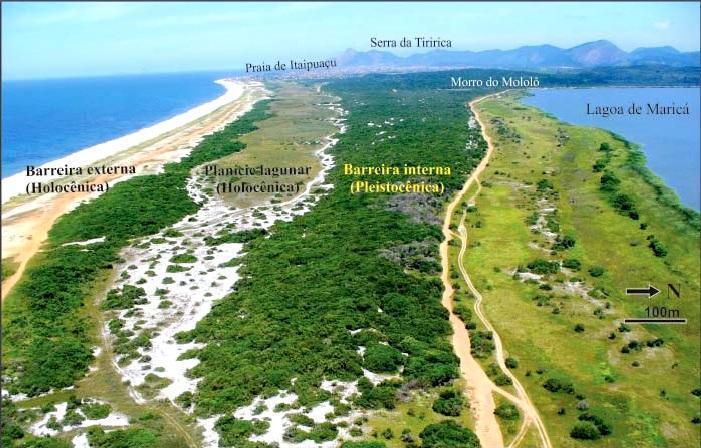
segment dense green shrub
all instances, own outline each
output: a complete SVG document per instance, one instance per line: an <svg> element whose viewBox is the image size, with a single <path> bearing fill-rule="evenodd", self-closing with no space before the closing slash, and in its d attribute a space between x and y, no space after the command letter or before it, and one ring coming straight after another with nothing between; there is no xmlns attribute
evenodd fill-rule
<svg viewBox="0 0 701 448"><path fill-rule="evenodd" d="M362 407L372 409L378 409L383 407L387 409L394 409L396 402L397 389L399 384L390 381L386 381L375 386L370 381L363 377L358 382L358 389L360 393L360 397L356 400L356 404Z"/></svg>
<svg viewBox="0 0 701 448"><path fill-rule="evenodd" d="M593 423L586 421L588 422L582 422L576 423L573 427L570 432L570 436L575 439L590 440L595 440L600 439L601 435L596 427Z"/></svg>
<svg viewBox="0 0 701 448"><path fill-rule="evenodd" d="M595 425L600 435L605 436L612 434L612 429L610 425L604 421L602 417L589 413L582 413L578 418L580 421L591 422Z"/></svg>
<svg viewBox="0 0 701 448"><path fill-rule="evenodd" d="M247 438L254 433L254 424L250 421L238 419L232 416L223 416L217 420L214 427L220 437L220 446L227 447L235 447L239 443Z"/></svg>
<svg viewBox="0 0 701 448"><path fill-rule="evenodd" d="M131 429L117 430L106 432L100 427L90 427L87 432L88 440L91 447L96 448L151 448L157 446L158 438L152 431L145 429L137 428Z"/></svg>
<svg viewBox="0 0 701 448"><path fill-rule="evenodd" d="M572 270L577 271L581 269L581 262L577 259L572 258L568 258L568 259L563 260L562 265L564 267Z"/></svg>
<svg viewBox="0 0 701 448"><path fill-rule="evenodd" d="M429 425L421 432L419 436L422 440L421 448L479 448L480 444L476 435L468 429L463 427L451 420L447 420L442 422Z"/></svg>
<svg viewBox="0 0 701 448"><path fill-rule="evenodd" d="M571 382L566 381L556 378L548 378L543 385L544 388L549 391L555 393L561 391L570 394L574 393L574 387Z"/></svg>
<svg viewBox="0 0 701 448"><path fill-rule="evenodd" d="M553 246L553 250L561 251L570 249L574 247L576 243L576 241L573 236L569 235L563 236L558 236Z"/></svg>
<svg viewBox="0 0 701 448"><path fill-rule="evenodd" d="M105 418L110 414L111 410L111 406L107 403L89 403L81 405L81 409L85 415L89 419L101 419Z"/></svg>
<svg viewBox="0 0 701 448"><path fill-rule="evenodd" d="M537 274L543 275L554 274L560 271L560 263L557 261L549 261L542 259L537 259L530 262L527 266L530 271Z"/></svg>
<svg viewBox="0 0 701 448"><path fill-rule="evenodd" d="M520 416L520 414L517 407L512 404L508 403L502 403L496 407L494 413L496 415L502 419L507 420L517 420Z"/></svg>
<svg viewBox="0 0 701 448"><path fill-rule="evenodd" d="M589 274L593 277L598 277L602 276L605 272L605 268L604 268L600 266L593 266L588 270Z"/></svg>
<svg viewBox="0 0 701 448"><path fill-rule="evenodd" d="M135 305L142 304L147 302L145 289L126 284L121 289L121 291L117 289L111 289L108 293L105 299L101 305L103 309L126 309L131 308Z"/></svg>
<svg viewBox="0 0 701 448"><path fill-rule="evenodd" d="M648 242L648 246L652 250L654 255L658 257L665 257L668 253L666 248L655 236L651 235L648 238L649 244Z"/></svg>
<svg viewBox="0 0 701 448"><path fill-rule="evenodd" d="M601 190L609 192L615 191L619 187L620 183L620 179L614 174L612 172L606 171L602 176L600 182L600 186Z"/></svg>
<svg viewBox="0 0 701 448"><path fill-rule="evenodd" d="M368 347L364 355L364 364L367 369L374 372L395 372L402 363L405 360L400 351L390 346L381 344L374 344Z"/></svg>
<svg viewBox="0 0 701 448"><path fill-rule="evenodd" d="M442 391L439 396L434 402L432 408L436 412L448 416L460 416L464 402L461 392L452 389L448 390Z"/></svg>
<svg viewBox="0 0 701 448"><path fill-rule="evenodd" d="M552 190L554 187L551 181L547 179L542 179L537 182L537 190L541 192L547 191L548 190Z"/></svg>

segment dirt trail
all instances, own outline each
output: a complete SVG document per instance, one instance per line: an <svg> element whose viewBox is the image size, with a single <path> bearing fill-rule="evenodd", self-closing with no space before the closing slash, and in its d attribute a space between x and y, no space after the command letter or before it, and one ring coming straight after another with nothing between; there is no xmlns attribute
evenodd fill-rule
<svg viewBox="0 0 701 448"><path fill-rule="evenodd" d="M48 234L49 230L57 219L74 208L81 202L92 197L91 193L78 192L54 195L46 194L33 199L30 203L19 206L28 210L7 217L7 212L3 210L2 231L2 257L11 259L18 264L17 271L2 282L1 295L3 301L22 275L28 262L40 249ZM122 160L112 164L128 164L137 166L137 171L141 168L151 169L172 159L176 153L180 153L182 147L188 146L195 140L211 133L218 128L232 121L246 110L256 90L247 88L239 98L204 117L184 126L173 133L168 133L150 142L136 154L128 155ZM93 178L92 183L114 182L127 176L113 175L101 175Z"/></svg>
<svg viewBox="0 0 701 448"><path fill-rule="evenodd" d="M483 447L496 448L502 448L504 444L501 430L494 414L495 404L492 393L495 386L478 363L472 356L468 331L458 316L453 313L453 297L454 291L450 279L449 242L453 239L454 233L449 229L454 210L477 177L485 168L492 153L493 147L489 144L487 152L481 162L475 169L452 201L448 204L442 228L444 239L439 246L442 268L441 280L444 286L442 304L449 312L449 319L453 332L452 342L454 350L460 361L460 368L461 374L466 381L471 404L475 418L475 432Z"/></svg>
<svg viewBox="0 0 701 448"><path fill-rule="evenodd" d="M477 316L487 330L492 332L495 349L495 358L500 369L506 376L510 378L517 393L518 397L517 401L510 399L521 408L524 414L524 422L519 432L508 447L517 447L525 436L530 423L534 424L544 448L553 448L544 424L536 408L531 402L525 389L520 382L505 365L505 356L502 342L499 335L484 314L481 306L483 298L472 282L463 263L464 255L467 248L467 230L464 224L466 216L464 212L458 230L461 243L460 253L458 258L461 274L470 291L475 298L474 309ZM486 132L486 128L474 106L478 102L488 97L484 97L469 103L475 118L481 126L482 135L488 145L487 153L482 161L469 178L462 190L463 195L473 182L477 182L478 187L474 194L468 199L468 203L473 202L481 190L481 185L478 179L479 174L484 170L493 151L493 144L491 138ZM495 392L504 394L496 387ZM449 222L449 214L445 222ZM462 193L458 198L462 197Z"/></svg>
<svg viewBox="0 0 701 448"><path fill-rule="evenodd" d="M467 387L475 419L475 431L483 447L496 448L505 447L500 428L493 413L495 408L493 393L498 393L519 407L523 413L523 423L519 431L507 448L517 448L527 435L531 422L535 425L543 448L552 448L551 442L540 416L520 382L506 367L503 347L500 337L484 314L481 308L482 296L472 283L463 263L463 259L467 248L467 230L464 224L465 216L463 212L457 235L449 228L455 208L462 200L473 183L477 183L477 189L467 201L472 204L482 188L478 178L488 164L494 149L492 141L475 107L476 103L497 94L493 94L474 100L469 104L473 114L481 128L482 135L487 143L487 151L480 163L473 171L451 203L447 207L442 229L444 239L440 246L442 269L441 279L444 285L442 304L450 312L449 319L453 332L452 342L456 354L460 360L460 370L467 383ZM486 329L492 332L495 346L495 355L498 365L505 375L510 378L516 391L516 396L495 385L489 378L479 364L471 355L469 334L460 318L452 312L452 301L454 292L450 279L449 242L456 236L461 242L458 263L462 276L475 299L474 311Z"/></svg>

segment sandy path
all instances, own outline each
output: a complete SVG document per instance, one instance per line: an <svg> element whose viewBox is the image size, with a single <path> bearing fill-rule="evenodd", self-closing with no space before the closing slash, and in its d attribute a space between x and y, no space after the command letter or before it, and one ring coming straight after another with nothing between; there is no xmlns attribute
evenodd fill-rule
<svg viewBox="0 0 701 448"><path fill-rule="evenodd" d="M459 237L461 241L461 248L459 256L459 268L468 288L475 298L474 311L486 329L492 332L495 349L495 356L498 366L506 376L510 378L519 398L517 403L524 413L524 422L518 434L509 446L516 447L522 441L526 434L528 425L532 422L536 428L542 444L543 448L553 448L544 424L536 408L532 403L525 389L520 382L505 365L505 356L502 342L499 335L484 314L481 306L483 298L479 291L475 288L465 268L463 261L467 245L467 230L464 224L465 214L463 213L459 228ZM478 175L484 170L493 151L493 144L491 138L486 132L486 126L481 120L474 104L488 97L484 97L469 103L472 111L481 128L482 135L488 145L487 153L482 161L469 178L462 190L463 194L473 182L478 182L478 188L469 200L473 202L481 189L481 184L479 184Z"/></svg>
<svg viewBox="0 0 701 448"><path fill-rule="evenodd" d="M481 446L492 448L504 448L501 430L494 414L495 404L492 393L495 386L471 354L469 335L464 323L454 314L452 301L454 292L450 279L449 243L454 235L450 228L451 219L455 208L462 200L467 191L480 173L484 170L492 153L493 147L489 141L488 150L480 164L474 170L461 189L447 207L442 228L444 239L439 246L442 268L441 280L444 286L442 304L449 312L449 321L453 330L452 342L454 350L460 361L460 371L467 384L468 393L476 422L475 427L475 432L480 441ZM470 103L471 108L478 99Z"/></svg>
<svg viewBox="0 0 701 448"><path fill-rule="evenodd" d="M50 228L59 217L75 208L80 202L96 196L90 193L76 192L77 193L47 194L38 196L29 203L18 206L17 210L3 211L2 230L2 258L10 258L19 264L16 272L3 281L1 297L3 301L23 273L30 258L38 252L47 235ZM134 164L141 175L152 171L164 163L181 158L193 147L196 141L229 123L247 111L255 101L263 96L261 85L247 85L239 98L225 105L208 115L185 125L174 132L166 134L149 142L137 154L127 154L120 160L110 164ZM95 182L110 182L111 185L130 176L101 175L93 178Z"/></svg>

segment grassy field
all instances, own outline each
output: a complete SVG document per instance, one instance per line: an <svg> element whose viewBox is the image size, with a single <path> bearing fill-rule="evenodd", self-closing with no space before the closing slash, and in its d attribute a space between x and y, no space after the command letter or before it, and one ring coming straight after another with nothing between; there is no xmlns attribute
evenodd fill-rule
<svg viewBox="0 0 701 448"><path fill-rule="evenodd" d="M276 181L282 184L298 184L303 185L316 176L320 169L318 158L314 153L323 146L322 138L333 133L337 130L327 119L334 116L334 112L319 103L331 103L335 99L327 93L317 92L314 88L294 83L286 82L272 85L276 92L270 107L271 117L259 124L259 129L242 137L241 141L246 144L246 151L236 153L214 162L222 168L237 166L294 167L311 167L308 175L281 175L277 177L263 176L242 176L234 177L216 176L216 182L244 182L257 184L263 181L269 184ZM282 194L256 193L226 193L222 196L229 203L237 207L246 207L272 200L280 202L290 199L297 194L291 193Z"/></svg>
<svg viewBox="0 0 701 448"><path fill-rule="evenodd" d="M571 126L532 108L522 107L514 93L480 103L478 107L495 142L495 153L482 178L483 188L476 200L476 210L468 214L468 237L470 246L464 261L476 286L485 297L484 310L501 335L509 355L518 359L519 367L514 370L543 416L555 447L599 446L604 447L683 447L699 445L699 425L691 422L699 414L699 398L691 393L699 386L699 245L698 216L684 212L659 181L642 167L637 149L603 130ZM618 192L626 193L634 202L640 217L636 220L614 210L608 193L600 189L602 172L594 172L592 165L609 154L605 169L619 178ZM623 317L644 317L649 305L679 310L680 316L688 319L688 325L633 325L620 329ZM593 442L572 439L569 432L586 412L601 417L613 431ZM514 270L534 274L538 267L528 264L539 259L548 262L575 259L582 265L577 269L559 268L534 280L514 279ZM664 291L652 300L625 296L625 287L646 286L649 282ZM681 284L682 299L667 299L666 284ZM650 234L668 250L666 256L656 256L650 248ZM550 378L571 386L552 393L544 387ZM602 266L604 274L594 277L588 270ZM598 149L603 142L610 144L610 152ZM565 235L574 238L574 246L564 241ZM622 353L622 347L632 343L629 353Z"/></svg>

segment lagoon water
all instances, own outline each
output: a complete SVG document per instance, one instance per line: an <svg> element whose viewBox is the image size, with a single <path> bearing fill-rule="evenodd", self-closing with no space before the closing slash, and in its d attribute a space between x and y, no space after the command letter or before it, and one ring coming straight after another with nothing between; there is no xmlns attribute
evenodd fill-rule
<svg viewBox="0 0 701 448"><path fill-rule="evenodd" d="M122 136L165 120L224 94L224 88L213 81L232 75L231 73L196 73L122 76L86 78L15 81L2 81L2 178L24 170L26 165L38 165L57 159L84 148Z"/></svg>
<svg viewBox="0 0 701 448"><path fill-rule="evenodd" d="M566 122L579 125L594 126L612 131L639 145L645 154L648 168L663 179L665 183L676 191L683 204L696 210L701 208L700 184L701 169L700 88L588 88L586 89L536 89L529 91L533 96L524 98L523 102L552 114ZM690 115L646 115L644 108L641 115L627 115L628 108L633 103L644 106L648 103L667 105L674 103L678 106L688 104ZM592 110L596 106L623 106L626 114L606 117L587 114L587 102Z"/></svg>

